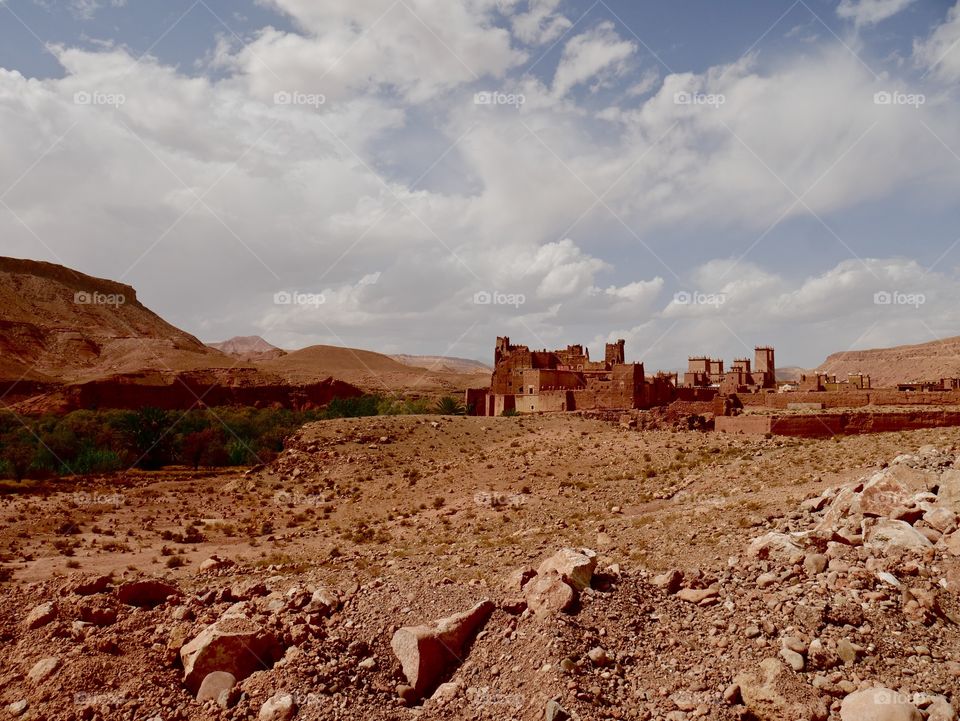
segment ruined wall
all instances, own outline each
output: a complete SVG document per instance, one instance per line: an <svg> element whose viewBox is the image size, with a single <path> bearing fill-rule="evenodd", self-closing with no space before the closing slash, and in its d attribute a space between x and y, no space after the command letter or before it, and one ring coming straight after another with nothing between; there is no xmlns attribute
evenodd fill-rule
<svg viewBox="0 0 960 721"><path fill-rule="evenodd" d="M717 416L715 428L720 432L749 434L753 435L771 433L775 435L816 438L830 437L834 435L888 432L929 428L960 426L960 411L944 411L918 410L914 411L866 412L854 411L847 413L802 414L785 416Z"/></svg>
<svg viewBox="0 0 960 721"><path fill-rule="evenodd" d="M960 405L960 391L938 391L922 392L900 391L889 389L856 390L852 389L846 391L830 392L811 392L800 391L784 393L745 393L738 396L745 407L761 407L784 409L791 403L823 403L825 408L854 408L870 405L939 405L943 406Z"/></svg>
<svg viewBox="0 0 960 721"><path fill-rule="evenodd" d="M490 396L488 389L478 388L468 388L465 393L465 406L469 415L483 416L488 415L488 400Z"/></svg>
<svg viewBox="0 0 960 721"><path fill-rule="evenodd" d="M770 432L771 428L772 417L768 416L716 416L715 421L715 431L734 434L739 434L762 435Z"/></svg>

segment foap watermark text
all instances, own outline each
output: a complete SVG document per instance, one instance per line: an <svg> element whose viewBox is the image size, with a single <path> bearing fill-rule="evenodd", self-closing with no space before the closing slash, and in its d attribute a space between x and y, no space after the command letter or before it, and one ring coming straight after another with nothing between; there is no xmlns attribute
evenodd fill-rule
<svg viewBox="0 0 960 721"><path fill-rule="evenodd" d="M504 293L495 290L493 291L480 290L473 294L473 300L474 304L481 305L508 305L517 308L525 303L525 294Z"/></svg>
<svg viewBox="0 0 960 721"><path fill-rule="evenodd" d="M674 294L674 302L679 305L697 305L717 307L723 305L726 301L726 294L722 293L708 293L697 291L680 291Z"/></svg>
<svg viewBox="0 0 960 721"><path fill-rule="evenodd" d="M274 305L320 306L325 303L325 297L323 294L294 291L280 291L274 294Z"/></svg>
<svg viewBox="0 0 960 721"><path fill-rule="evenodd" d="M125 304L126 300L124 294L109 294L98 292L77 291L74 295L74 303L81 305L103 305L116 307Z"/></svg>
<svg viewBox="0 0 960 721"><path fill-rule="evenodd" d="M874 305L905 306L910 306L917 308L926 303L926 296L922 293L907 293L895 290L893 291L879 291L873 294Z"/></svg>

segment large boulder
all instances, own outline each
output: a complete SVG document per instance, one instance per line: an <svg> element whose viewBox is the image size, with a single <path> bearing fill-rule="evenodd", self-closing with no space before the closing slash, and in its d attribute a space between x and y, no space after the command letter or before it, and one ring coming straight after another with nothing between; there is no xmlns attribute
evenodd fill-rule
<svg viewBox="0 0 960 721"><path fill-rule="evenodd" d="M904 696L890 689L881 687L857 691L846 696L841 704L840 715L841 721L921 721L922 716L917 708Z"/></svg>
<svg viewBox="0 0 960 721"><path fill-rule="evenodd" d="M938 503L946 506L960 514L960 469L952 468L944 471L939 479L938 499Z"/></svg>
<svg viewBox="0 0 960 721"><path fill-rule="evenodd" d="M734 682L739 686L742 699L752 716L759 721L782 721L786 719L808 719L812 721L824 721L828 715L827 705L812 688L800 680L777 659L769 658L760 663L759 667L752 671L742 673L735 678Z"/></svg>
<svg viewBox="0 0 960 721"><path fill-rule="evenodd" d="M814 528L815 531L831 533L841 526L843 519L854 511L854 507L859 509L859 500L855 486L846 486L839 489L827 508L823 516Z"/></svg>
<svg viewBox="0 0 960 721"><path fill-rule="evenodd" d="M485 622L494 609L494 604L489 600L484 600L468 610L436 621L432 624L400 628L393 635L391 646L402 667L403 672L409 684L420 697L427 695L437 684L448 670L462 662L462 657L472 636Z"/></svg>
<svg viewBox="0 0 960 721"><path fill-rule="evenodd" d="M886 519L880 519L872 523L864 522L864 531L865 545L878 548L891 547L919 550L933 546L930 540L905 521Z"/></svg>
<svg viewBox="0 0 960 721"><path fill-rule="evenodd" d="M916 477L905 477L908 470L911 474L915 471L904 466L895 466L883 470L873 475L864 485L863 489L859 495L859 511L863 516L884 517L890 516L895 509L909 505L912 498L917 492L926 491L926 481Z"/></svg>
<svg viewBox="0 0 960 721"><path fill-rule="evenodd" d="M121 603L141 607L154 607L165 602L169 596L176 596L180 594L179 589L165 582L155 579L141 579L120 585L116 591L116 596Z"/></svg>
<svg viewBox="0 0 960 721"><path fill-rule="evenodd" d="M794 563L803 560L804 553L800 545L789 535L777 532L770 532L753 540L748 547L749 556L760 559L774 559Z"/></svg>
<svg viewBox="0 0 960 721"><path fill-rule="evenodd" d="M232 674L239 682L255 671L271 667L282 655L281 645L273 634L257 623L238 612L228 612L180 649L180 655L184 670L184 683L190 691L196 694L205 677L215 671L223 671Z"/></svg>
<svg viewBox="0 0 960 721"><path fill-rule="evenodd" d="M596 553L590 549L563 548L551 557L542 562L537 572L542 576L554 572L577 591L582 591L589 586L597 564Z"/></svg>
<svg viewBox="0 0 960 721"><path fill-rule="evenodd" d="M557 572L551 572L547 574L539 574L524 586L525 597L527 606L536 616L543 618L568 610L572 607L576 599L576 594L572 586L563 580Z"/></svg>

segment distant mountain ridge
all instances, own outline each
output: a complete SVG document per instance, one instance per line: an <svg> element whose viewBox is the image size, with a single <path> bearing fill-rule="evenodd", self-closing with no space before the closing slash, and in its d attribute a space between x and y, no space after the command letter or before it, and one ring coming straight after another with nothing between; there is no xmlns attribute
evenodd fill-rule
<svg viewBox="0 0 960 721"><path fill-rule="evenodd" d="M831 354L816 370L821 373L834 374L843 379L850 373L863 373L871 376L871 382L874 387L892 386L901 382L937 380L950 377L960 377L960 335L931 342L855 351L847 351Z"/></svg>
<svg viewBox="0 0 960 721"><path fill-rule="evenodd" d="M491 366L480 361L456 357L443 356L398 354L391 354L391 358L405 365L424 368L426 369L468 374L473 373L482 373L489 374L493 370Z"/></svg>

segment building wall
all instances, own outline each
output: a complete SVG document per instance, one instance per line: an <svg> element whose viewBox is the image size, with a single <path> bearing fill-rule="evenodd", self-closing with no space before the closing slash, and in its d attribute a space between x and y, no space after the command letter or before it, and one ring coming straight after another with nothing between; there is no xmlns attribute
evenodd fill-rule
<svg viewBox="0 0 960 721"><path fill-rule="evenodd" d="M943 406L960 405L960 390L919 392L878 389L864 390L851 389L835 392L809 392L801 391L782 393L748 393L737 395L743 406L785 409L790 403L822 403L825 408L854 408L870 405L936 405Z"/></svg>

